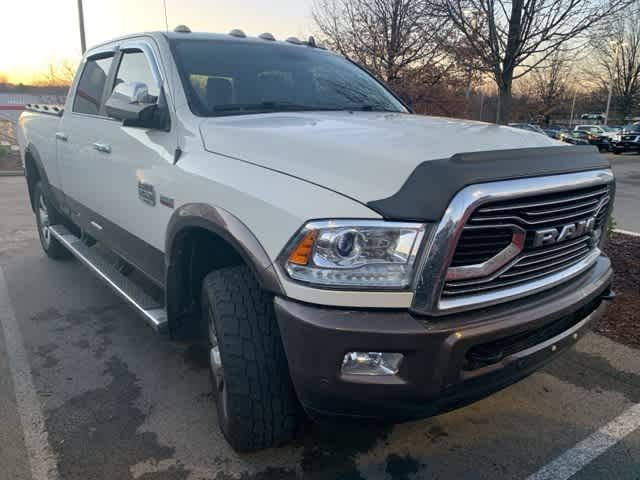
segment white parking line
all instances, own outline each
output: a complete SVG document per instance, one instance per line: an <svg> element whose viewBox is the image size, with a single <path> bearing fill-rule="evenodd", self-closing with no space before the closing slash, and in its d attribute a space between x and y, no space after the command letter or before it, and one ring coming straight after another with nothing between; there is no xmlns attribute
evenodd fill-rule
<svg viewBox="0 0 640 480"><path fill-rule="evenodd" d="M629 408L619 416L575 446L561 455L529 477L527 480L567 480L604 452L640 427L640 403Z"/></svg>
<svg viewBox="0 0 640 480"><path fill-rule="evenodd" d="M0 324L4 333L5 341L17 403L17 407L21 423L33 480L55 480L59 478L56 461L48 440L42 408L34 386L28 358L26 353L17 321L9 297L5 277L2 268L0 268Z"/></svg>
<svg viewBox="0 0 640 480"><path fill-rule="evenodd" d="M640 233L635 232L621 229L614 229L613 231L616 233L618 233L632 236L636 237L640 237Z"/></svg>

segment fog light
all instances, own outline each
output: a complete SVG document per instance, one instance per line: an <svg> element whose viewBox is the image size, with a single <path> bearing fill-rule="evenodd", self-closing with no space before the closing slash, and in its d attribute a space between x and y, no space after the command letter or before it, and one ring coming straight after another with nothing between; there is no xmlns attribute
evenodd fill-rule
<svg viewBox="0 0 640 480"><path fill-rule="evenodd" d="M349 352L344 357L341 370L344 374L361 375L394 375L398 372L400 364L404 356L400 353L366 352Z"/></svg>

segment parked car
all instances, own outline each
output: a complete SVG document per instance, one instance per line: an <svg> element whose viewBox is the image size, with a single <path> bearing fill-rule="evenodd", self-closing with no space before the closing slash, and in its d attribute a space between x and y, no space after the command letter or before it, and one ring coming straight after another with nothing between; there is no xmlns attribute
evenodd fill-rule
<svg viewBox="0 0 640 480"><path fill-rule="evenodd" d="M591 121L602 122L604 123L606 121L606 117L604 114L600 113L585 113L580 116L581 120Z"/></svg>
<svg viewBox="0 0 640 480"><path fill-rule="evenodd" d="M377 79L345 58L317 47L313 39L276 41L268 33L252 39L237 29L228 35L192 33L184 26L177 31L128 35L86 51L62 111L34 105L20 116L18 132L30 200L44 253L54 260L75 255L160 333L207 342L218 422L227 441L240 452L274 446L292 440L302 410L315 419L340 418L401 420L427 416L477 400L526 376L575 343L605 311L612 280L611 262L602 251L615 188L609 162L590 148L562 146L546 136L483 123L415 115Z"/></svg>
<svg viewBox="0 0 640 480"><path fill-rule="evenodd" d="M612 139L619 133L621 129L616 127L600 125L578 125L574 127L574 131L580 131L597 136L603 136Z"/></svg>
<svg viewBox="0 0 640 480"><path fill-rule="evenodd" d="M577 139L579 138L585 140L590 144L596 146L600 152L607 152L610 150L610 146L611 138L607 135L597 133L593 130L576 130L571 131L573 139Z"/></svg>
<svg viewBox="0 0 640 480"><path fill-rule="evenodd" d="M575 145L589 145L590 143L588 136L585 132L580 132L574 130L568 131L560 135L560 140Z"/></svg>
<svg viewBox="0 0 640 480"><path fill-rule="evenodd" d="M561 140L563 135L567 134L570 131L565 128L561 127L549 127L544 129L543 129L546 134L552 138L559 140Z"/></svg>
<svg viewBox="0 0 640 480"><path fill-rule="evenodd" d="M540 127L536 125L527 123L509 123L508 126L515 128L526 130L534 132L545 135L545 134L544 130Z"/></svg>
<svg viewBox="0 0 640 480"><path fill-rule="evenodd" d="M640 152L640 121L626 126L615 136L611 143L611 151L615 154L619 154L623 152Z"/></svg>

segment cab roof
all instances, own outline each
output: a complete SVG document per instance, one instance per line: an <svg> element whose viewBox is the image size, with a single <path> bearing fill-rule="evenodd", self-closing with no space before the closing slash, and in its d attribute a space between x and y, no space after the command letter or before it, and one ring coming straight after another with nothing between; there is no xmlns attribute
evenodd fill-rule
<svg viewBox="0 0 640 480"><path fill-rule="evenodd" d="M129 34L111 39L89 48L88 52L116 42L143 37L150 37L154 38L163 37L169 40L209 40L221 42L237 42L260 43L268 43L298 47L316 48L326 50L323 46L316 43L312 36L307 40L298 39L295 37L290 37L280 40L276 39L272 40L273 36L271 34L265 33L258 36L244 36L232 35L234 31L227 33L171 31L154 31Z"/></svg>

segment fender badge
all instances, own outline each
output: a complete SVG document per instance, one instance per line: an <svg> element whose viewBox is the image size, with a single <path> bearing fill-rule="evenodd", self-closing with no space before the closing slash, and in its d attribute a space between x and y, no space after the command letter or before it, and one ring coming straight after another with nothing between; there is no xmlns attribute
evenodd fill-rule
<svg viewBox="0 0 640 480"><path fill-rule="evenodd" d="M160 195L159 200L161 204L172 209L174 208L174 199L166 196L164 195Z"/></svg>

